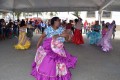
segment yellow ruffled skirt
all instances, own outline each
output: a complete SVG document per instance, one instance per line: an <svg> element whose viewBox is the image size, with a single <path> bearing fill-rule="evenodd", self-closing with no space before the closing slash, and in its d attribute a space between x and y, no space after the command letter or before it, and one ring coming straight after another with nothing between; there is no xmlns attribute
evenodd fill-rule
<svg viewBox="0 0 120 80"><path fill-rule="evenodd" d="M21 50L25 50L29 48L30 48L31 43L28 39L26 35L26 33L20 33L19 37L19 41L20 40L18 44L14 46L16 50L17 49ZM24 40L25 39L26 39L24 45L22 44Z"/></svg>
<svg viewBox="0 0 120 80"><path fill-rule="evenodd" d="M19 44L15 45L15 49L19 49L24 50L30 48L31 43L29 42L31 41L25 41L27 42L23 45Z"/></svg>

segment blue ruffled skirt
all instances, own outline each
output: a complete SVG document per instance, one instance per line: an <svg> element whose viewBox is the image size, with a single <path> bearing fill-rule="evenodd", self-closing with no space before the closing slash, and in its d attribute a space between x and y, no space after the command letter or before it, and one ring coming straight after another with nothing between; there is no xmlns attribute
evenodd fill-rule
<svg viewBox="0 0 120 80"><path fill-rule="evenodd" d="M101 36L100 32L91 31L93 32L89 32L87 33L87 37L89 40L89 44L97 44L101 38Z"/></svg>

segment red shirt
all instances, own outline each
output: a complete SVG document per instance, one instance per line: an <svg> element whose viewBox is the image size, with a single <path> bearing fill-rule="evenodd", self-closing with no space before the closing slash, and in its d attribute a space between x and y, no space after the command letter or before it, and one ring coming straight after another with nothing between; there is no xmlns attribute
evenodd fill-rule
<svg viewBox="0 0 120 80"><path fill-rule="evenodd" d="M73 25L70 23L68 23L66 27L66 29L71 29Z"/></svg>
<svg viewBox="0 0 120 80"><path fill-rule="evenodd" d="M88 23L89 22L85 22L84 25L84 27L87 27Z"/></svg>

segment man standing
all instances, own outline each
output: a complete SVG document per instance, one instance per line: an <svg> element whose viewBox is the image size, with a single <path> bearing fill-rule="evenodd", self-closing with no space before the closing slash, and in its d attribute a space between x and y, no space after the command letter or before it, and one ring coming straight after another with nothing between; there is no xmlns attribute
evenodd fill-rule
<svg viewBox="0 0 120 80"><path fill-rule="evenodd" d="M87 28L88 24L87 20L85 20L84 25L84 34L88 33L87 32Z"/></svg>
<svg viewBox="0 0 120 80"><path fill-rule="evenodd" d="M42 30L42 34L43 33L46 26L46 25L42 20L40 24L41 26Z"/></svg>
<svg viewBox="0 0 120 80"><path fill-rule="evenodd" d="M114 24L113 31L112 36L113 34L113 40L115 38L116 26L116 22L113 20L112 24Z"/></svg>

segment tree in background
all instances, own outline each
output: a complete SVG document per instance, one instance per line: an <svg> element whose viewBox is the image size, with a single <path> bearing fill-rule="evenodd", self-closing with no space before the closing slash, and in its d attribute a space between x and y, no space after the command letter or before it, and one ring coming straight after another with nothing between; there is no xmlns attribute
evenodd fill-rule
<svg viewBox="0 0 120 80"><path fill-rule="evenodd" d="M1 15L2 13L2 17L4 20L6 15L7 17L7 12L2 12Z"/></svg>
<svg viewBox="0 0 120 80"><path fill-rule="evenodd" d="M14 13L18 20L19 18L20 20L20 16L22 12L14 12Z"/></svg>
<svg viewBox="0 0 120 80"><path fill-rule="evenodd" d="M48 13L52 19L53 16L57 16L58 14L58 12L48 12Z"/></svg>
<svg viewBox="0 0 120 80"><path fill-rule="evenodd" d="M80 11L75 11L72 15L76 16L74 17L79 17L81 13Z"/></svg>

